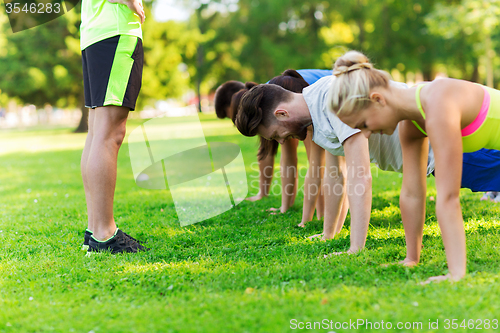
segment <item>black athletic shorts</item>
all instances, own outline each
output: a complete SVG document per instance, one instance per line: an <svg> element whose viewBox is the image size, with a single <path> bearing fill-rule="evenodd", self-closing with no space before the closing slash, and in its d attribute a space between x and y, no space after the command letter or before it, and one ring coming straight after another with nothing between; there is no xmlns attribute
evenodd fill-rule
<svg viewBox="0 0 500 333"><path fill-rule="evenodd" d="M123 35L118 35L95 43L82 50L82 58L84 85L85 101L85 106L92 109L98 107L110 105L124 106L134 110L138 95L141 88L143 64L143 51L141 39L135 36Z"/></svg>

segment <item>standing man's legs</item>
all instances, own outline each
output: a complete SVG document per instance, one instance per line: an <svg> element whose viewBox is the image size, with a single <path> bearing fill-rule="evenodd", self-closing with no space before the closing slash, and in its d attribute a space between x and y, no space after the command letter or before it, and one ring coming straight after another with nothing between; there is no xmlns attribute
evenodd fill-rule
<svg viewBox="0 0 500 333"><path fill-rule="evenodd" d="M116 230L116 226L113 215L113 201L116 182L117 162L118 152L125 136L126 129L125 127L129 109L125 107L113 106L99 107L89 113L89 133L82 157L82 176L84 183L89 219L88 229L93 231L93 237L100 241L106 240L113 236Z"/></svg>
<svg viewBox="0 0 500 333"><path fill-rule="evenodd" d="M93 226L93 215L91 201L90 191L90 187L88 183L87 172L87 164L89 155L91 148L93 137L93 126L91 126L94 122L95 109L89 109L88 121L89 127L88 132L83 150L80 164L85 194L87 207L88 222L87 229L85 233L85 237L84 244L82 249L87 252L90 238L92 234Z"/></svg>
<svg viewBox="0 0 500 333"><path fill-rule="evenodd" d="M139 37L124 35L117 35L92 44L82 51L82 62L84 78L85 98L85 104L91 109L89 113L89 133L86 140L81 162L81 168L87 205L88 219L88 228L85 234L84 247L88 244L88 252L103 251L114 253L148 250L136 240L117 228L113 215L113 205L116 180L118 152L124 139L126 131L126 122L129 111L134 109L141 86L143 61L142 41Z"/></svg>

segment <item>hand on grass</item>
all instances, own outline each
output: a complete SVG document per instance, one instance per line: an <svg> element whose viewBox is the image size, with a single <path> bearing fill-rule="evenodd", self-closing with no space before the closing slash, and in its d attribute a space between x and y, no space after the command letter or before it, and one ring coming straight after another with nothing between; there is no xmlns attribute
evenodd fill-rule
<svg viewBox="0 0 500 333"><path fill-rule="evenodd" d="M247 201L253 202L258 201L264 198L265 196L263 195L259 192L258 194L252 197L246 198Z"/></svg>
<svg viewBox="0 0 500 333"><path fill-rule="evenodd" d="M326 255L324 255L324 258L328 258L334 256L342 255L347 254L349 255L354 254L360 250L361 249L356 250L350 249L348 251L344 252L334 252L330 254Z"/></svg>
<svg viewBox="0 0 500 333"><path fill-rule="evenodd" d="M422 285L430 284L430 283L434 282L449 281L454 282L460 280L454 278L449 274L446 275L436 276L428 278L426 281L419 283Z"/></svg>
<svg viewBox="0 0 500 333"><path fill-rule="evenodd" d="M405 258L404 260L399 262L399 264L400 264L407 267L413 267L417 265L418 263L418 261L413 259Z"/></svg>
<svg viewBox="0 0 500 333"><path fill-rule="evenodd" d="M419 262L411 259L405 258L405 259L396 263L393 263L381 264L382 267L389 267L395 265L402 265L408 267L413 267L417 265L418 263Z"/></svg>
<svg viewBox="0 0 500 333"><path fill-rule="evenodd" d="M313 239L321 237L320 241L321 239L321 241L325 241L325 238L324 238L322 233L314 235L308 237L309 240L313 240ZM300 224L299 225L300 227Z"/></svg>
<svg viewBox="0 0 500 333"><path fill-rule="evenodd" d="M118 3L127 5L130 10L138 15L141 21L141 24L143 24L145 20L145 14L142 2L141 0L107 0L111 3Z"/></svg>
<svg viewBox="0 0 500 333"><path fill-rule="evenodd" d="M282 214L286 212L287 211L282 211L281 207L279 208L274 208L272 207L268 209L265 211L271 212L270 215L277 215L281 213Z"/></svg>
<svg viewBox="0 0 500 333"><path fill-rule="evenodd" d="M428 284L432 282L438 282L445 281L456 282L460 280L463 276L458 277L453 275L449 273L445 275L431 277L429 278L425 281L421 283L423 285Z"/></svg>

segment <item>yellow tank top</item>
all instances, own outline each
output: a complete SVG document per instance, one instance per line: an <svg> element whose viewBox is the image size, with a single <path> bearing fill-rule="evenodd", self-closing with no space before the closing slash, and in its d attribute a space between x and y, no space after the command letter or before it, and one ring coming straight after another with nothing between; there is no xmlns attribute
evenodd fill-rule
<svg viewBox="0 0 500 333"><path fill-rule="evenodd" d="M80 40L81 51L89 46L104 39L119 35L128 35L135 36L142 39L142 33L140 20L139 16L130 10L126 5L115 3L111 3L106 0L82 0L81 11L81 24L80 28L81 42Z"/></svg>
<svg viewBox="0 0 500 333"><path fill-rule="evenodd" d="M463 152L473 152L483 148L500 150L500 91L498 90L480 85L485 89L485 96L482 108L478 115L478 119L485 107L486 116L480 125L471 133L464 134L465 129L462 130L462 134ZM424 85L419 85L416 90L416 101L420 112L425 121L425 113L421 104L420 97L420 91ZM414 121L412 121L419 130L425 135L427 135L425 131Z"/></svg>

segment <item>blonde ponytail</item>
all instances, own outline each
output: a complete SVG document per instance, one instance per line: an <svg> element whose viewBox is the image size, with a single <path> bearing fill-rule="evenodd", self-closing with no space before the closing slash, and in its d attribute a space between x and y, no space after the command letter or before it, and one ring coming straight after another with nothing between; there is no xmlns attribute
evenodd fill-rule
<svg viewBox="0 0 500 333"><path fill-rule="evenodd" d="M371 89L378 86L387 87L390 79L389 75L383 71L375 69L366 56L358 51L349 51L336 60L332 74L337 77L333 81L331 87L328 103L334 113L339 116L348 115L352 113L363 109L371 103L369 95Z"/></svg>

